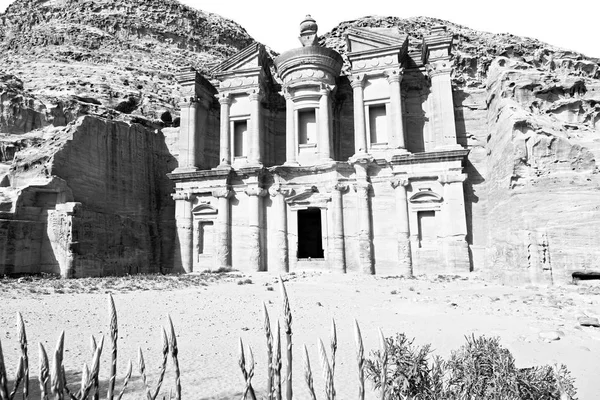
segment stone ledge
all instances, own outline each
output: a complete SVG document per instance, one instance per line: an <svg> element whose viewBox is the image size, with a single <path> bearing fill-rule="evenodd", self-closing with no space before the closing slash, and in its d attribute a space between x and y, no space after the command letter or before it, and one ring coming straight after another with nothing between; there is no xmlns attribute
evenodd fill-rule
<svg viewBox="0 0 600 400"><path fill-rule="evenodd" d="M438 151L432 152L414 153L410 154L393 156L391 163L392 165L415 164L422 163L461 160L467 157L470 150L466 149L462 149L458 150Z"/></svg>

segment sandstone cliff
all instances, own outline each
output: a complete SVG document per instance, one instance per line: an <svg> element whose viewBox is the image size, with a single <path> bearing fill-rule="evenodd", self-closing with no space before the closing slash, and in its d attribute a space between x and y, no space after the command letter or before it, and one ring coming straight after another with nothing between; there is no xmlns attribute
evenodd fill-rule
<svg viewBox="0 0 600 400"><path fill-rule="evenodd" d="M176 167L172 138L166 140L159 128L176 135L178 123L178 94L174 73L182 67L191 65L204 72L213 64L247 46L252 40L242 27L229 20L185 6L175 1L144 0L139 2L90 0L39 1L17 0L0 17L0 273L55 272L67 276L80 276L166 270L172 267L174 214L171 183L165 175Z"/></svg>

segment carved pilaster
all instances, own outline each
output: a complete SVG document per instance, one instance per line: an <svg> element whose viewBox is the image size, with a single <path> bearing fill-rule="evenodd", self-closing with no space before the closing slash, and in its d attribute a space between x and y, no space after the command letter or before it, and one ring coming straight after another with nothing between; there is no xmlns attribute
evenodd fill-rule
<svg viewBox="0 0 600 400"><path fill-rule="evenodd" d="M285 201L285 198L293 194L293 189L283 187L278 184L270 186L268 193L273 197L273 201L276 211L275 225L276 227L275 240L277 255L274 270L281 272L289 272L289 257L287 211L287 205Z"/></svg>
<svg viewBox="0 0 600 400"><path fill-rule="evenodd" d="M219 168L230 168L231 162L231 154L230 131L229 133L230 125L230 105L232 100L229 93L219 93L218 98L220 105L220 161Z"/></svg>
<svg viewBox="0 0 600 400"><path fill-rule="evenodd" d="M409 184L409 180L405 177L395 177L390 180L391 187L395 189L396 197L396 211L397 219L396 223L397 229L397 247L399 268L399 272L401 275L409 277L413 275L409 220L407 194L407 187Z"/></svg>
<svg viewBox="0 0 600 400"><path fill-rule="evenodd" d="M370 214L371 210L370 199L369 192L371 188L371 184L366 181L357 181L354 185L354 189L357 194L357 202L358 224L359 229L358 236L359 252L358 250L360 268L363 273L370 274L375 274L372 245L372 231Z"/></svg>
<svg viewBox="0 0 600 400"><path fill-rule="evenodd" d="M261 229L262 198L268 193L265 189L258 186L249 186L244 191L248 197L248 224L249 238L248 243L249 249L249 253L248 257L249 267L251 271L259 271L263 270L262 250Z"/></svg>
<svg viewBox="0 0 600 400"><path fill-rule="evenodd" d="M193 227L192 204L195 197L193 194L187 191L179 191L172 195L175 202L176 225L178 246L179 250L175 258L175 268L181 268L184 272L188 273L193 271Z"/></svg>
<svg viewBox="0 0 600 400"><path fill-rule="evenodd" d="M392 136L390 139L390 143L392 147L400 149L405 149L405 139L402 115L401 83L404 71L402 67L398 69L388 70L385 73L390 86L390 117L392 124Z"/></svg>
<svg viewBox="0 0 600 400"><path fill-rule="evenodd" d="M364 83L364 75L354 75L350 77L350 82L353 89L354 124L355 144L355 154L363 154L367 152L366 124L365 120L363 87Z"/></svg>
<svg viewBox="0 0 600 400"><path fill-rule="evenodd" d="M349 186L347 184L337 183L331 187L332 194L333 234L329 258L332 266L335 269L345 273L346 271L345 242L344 229L343 200L343 194L348 190Z"/></svg>
<svg viewBox="0 0 600 400"><path fill-rule="evenodd" d="M218 204L217 232L216 255L216 265L217 269L231 269L231 232L230 209L230 203L229 199L233 196L233 193L229 187L224 187L213 190L212 195L217 198Z"/></svg>

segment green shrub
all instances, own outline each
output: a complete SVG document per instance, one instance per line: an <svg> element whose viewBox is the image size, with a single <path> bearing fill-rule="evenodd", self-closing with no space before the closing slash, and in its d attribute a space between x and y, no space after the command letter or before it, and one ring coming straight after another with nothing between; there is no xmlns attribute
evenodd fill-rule
<svg viewBox="0 0 600 400"><path fill-rule="evenodd" d="M397 334L395 338L386 338L388 359L387 366L386 391L388 399L419 400L546 400L575 399L576 391L568 370L564 365L554 368L548 365L521 369L516 367L514 358L510 351L501 346L498 338L478 337L466 337L466 343L460 348L452 353L447 362L437 355L429 360L431 354L430 345L417 346L403 334ZM367 376L371 379L377 389L381 389L381 353L377 351L371 353L372 358L365 362Z"/></svg>

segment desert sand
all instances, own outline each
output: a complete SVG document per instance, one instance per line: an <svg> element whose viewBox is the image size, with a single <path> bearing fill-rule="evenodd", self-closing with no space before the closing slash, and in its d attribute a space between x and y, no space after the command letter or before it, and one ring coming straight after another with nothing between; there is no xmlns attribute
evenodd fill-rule
<svg viewBox="0 0 600 400"><path fill-rule="evenodd" d="M378 327L388 336L403 332L420 344L431 343L435 352L445 357L464 343L467 334L498 336L505 347L512 351L519 367L559 363L565 363L575 379L579 400L598 399L598 372L600 368L600 328L579 327L578 316L600 316L600 285L586 282L571 285L547 287L518 287L486 282L473 275L466 277L424 277L409 279L313 272L284 276L293 314L294 364L294 398L309 399L303 377L301 345L306 344L309 351L318 398L325 398L317 347L319 337L328 344L332 317L337 321L338 350L335 378L337 399L351 399L357 396L357 373L353 327L354 317L360 322L366 354L378 347ZM281 302L277 276L265 273L196 275L147 279L123 278L18 281L13 279L0 279L0 336L11 382L19 355L15 316L20 310L26 323L30 351L32 376L37 377L37 343L42 342L50 352L62 330L66 333L64 362L71 388L75 389L80 381L82 364L91 362L90 336L108 335L108 292L113 295L119 315L119 390L129 358L134 362L134 373L124 399L137 399L143 396L137 365L138 346L143 350L151 384L156 382L161 353L161 327L168 324L167 316L171 315L177 333L183 397L187 399L223 399L240 398L245 383L238 365L238 342L240 338L253 349L256 361L254 385L259 395L263 393L266 383L266 342L263 327L262 303L266 302L273 324L281 314ZM109 369L109 346L106 344L102 360L101 386L105 387ZM172 364L170 360L162 393L167 394L173 386ZM561 339L553 341L542 340L539 332L557 332ZM367 399L374 399L377 395L367 381ZM36 377L30 386L38 393Z"/></svg>

